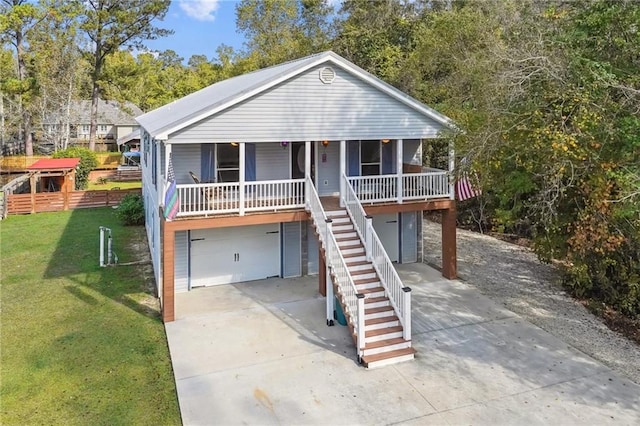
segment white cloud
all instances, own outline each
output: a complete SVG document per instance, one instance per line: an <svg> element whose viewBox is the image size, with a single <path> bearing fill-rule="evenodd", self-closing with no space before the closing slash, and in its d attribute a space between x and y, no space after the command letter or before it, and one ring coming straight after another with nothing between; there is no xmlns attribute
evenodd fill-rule
<svg viewBox="0 0 640 426"><path fill-rule="evenodd" d="M179 7L190 17L200 21L213 21L215 18L214 12L218 9L220 0L179 0Z"/></svg>

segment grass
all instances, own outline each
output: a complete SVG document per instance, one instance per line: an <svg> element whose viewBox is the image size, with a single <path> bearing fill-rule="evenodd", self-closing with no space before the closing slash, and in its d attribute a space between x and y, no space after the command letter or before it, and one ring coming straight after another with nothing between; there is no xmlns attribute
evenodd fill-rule
<svg viewBox="0 0 640 426"><path fill-rule="evenodd" d="M110 190L114 188L125 189L141 188L142 186L141 181L129 181L121 182L111 181L107 181L103 183L93 182L89 182L88 185L87 190Z"/></svg>
<svg viewBox="0 0 640 426"><path fill-rule="evenodd" d="M1 412L0 424L48 424L163 425L180 424L180 417L165 332L153 299L145 289L150 273L148 264L100 268L98 256L98 226L107 226L113 230L114 249L122 263L137 261L139 250L146 250L143 227L125 228L118 223L111 208L101 208L10 217L0 223L1 275L2 279L0 356L2 381L0 386Z"/></svg>

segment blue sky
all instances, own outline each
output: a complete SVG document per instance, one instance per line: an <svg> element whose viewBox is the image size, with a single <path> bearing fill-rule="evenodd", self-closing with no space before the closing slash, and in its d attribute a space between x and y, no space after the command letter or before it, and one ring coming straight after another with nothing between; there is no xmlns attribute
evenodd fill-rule
<svg viewBox="0 0 640 426"><path fill-rule="evenodd" d="M160 51L170 49L176 51L186 62L193 54L201 54L210 59L215 57L217 47L223 43L241 50L244 40L243 36L236 32L235 19L235 7L238 2L237 0L173 0L164 21L157 23L159 27L174 30L174 34L163 38L145 43L148 49Z"/></svg>

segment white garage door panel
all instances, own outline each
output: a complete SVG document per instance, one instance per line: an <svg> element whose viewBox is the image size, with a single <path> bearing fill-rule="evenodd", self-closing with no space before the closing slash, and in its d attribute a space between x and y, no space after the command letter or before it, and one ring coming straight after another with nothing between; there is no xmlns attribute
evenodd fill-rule
<svg viewBox="0 0 640 426"><path fill-rule="evenodd" d="M197 230L191 232L191 287L218 285L259 279L280 275L280 246L279 223L264 225Z"/></svg>

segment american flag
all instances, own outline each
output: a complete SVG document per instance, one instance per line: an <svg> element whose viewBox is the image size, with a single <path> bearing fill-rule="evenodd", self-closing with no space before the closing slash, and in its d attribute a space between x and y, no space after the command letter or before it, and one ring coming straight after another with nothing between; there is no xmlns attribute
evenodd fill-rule
<svg viewBox="0 0 640 426"><path fill-rule="evenodd" d="M180 204L180 200L178 191L176 185L175 173L173 167L171 156L170 153L169 158L167 180L168 187L165 194L164 203L164 216L167 221L173 220L176 216L178 212Z"/></svg>
<svg viewBox="0 0 640 426"><path fill-rule="evenodd" d="M473 185L467 173L463 172L456 182L455 187L456 195L458 200L463 201L477 196L481 194L481 190Z"/></svg>

